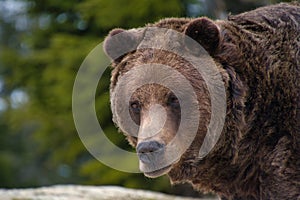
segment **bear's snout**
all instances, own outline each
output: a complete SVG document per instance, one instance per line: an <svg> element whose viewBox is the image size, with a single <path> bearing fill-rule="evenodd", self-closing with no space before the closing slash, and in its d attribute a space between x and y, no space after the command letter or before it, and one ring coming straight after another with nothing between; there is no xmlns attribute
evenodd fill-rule
<svg viewBox="0 0 300 200"><path fill-rule="evenodd" d="M139 143L136 149L138 154L138 156L141 162L149 164L150 163L154 161L156 156L157 155L161 154L162 151L164 151L165 145L157 141L153 140L149 141L146 141Z"/></svg>

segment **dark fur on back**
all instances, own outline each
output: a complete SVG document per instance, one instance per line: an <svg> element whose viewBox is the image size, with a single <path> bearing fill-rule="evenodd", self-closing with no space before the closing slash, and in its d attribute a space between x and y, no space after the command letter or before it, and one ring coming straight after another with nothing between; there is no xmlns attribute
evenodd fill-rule
<svg viewBox="0 0 300 200"><path fill-rule="evenodd" d="M220 38L211 38L203 45L214 59L219 68L225 82L227 91L227 113L225 125L221 136L217 144L212 151L203 159L188 160L175 166L168 174L173 183L189 182L198 190L217 193L224 199L300 199L300 3L294 3L288 4L283 3L266 7L238 15L228 17L228 20L214 22L220 29ZM147 25L166 28L171 28L180 32L184 32L192 19L181 19L173 18L161 20L157 23ZM131 69L121 62L115 64L112 80L112 90L117 82L118 76Z"/></svg>

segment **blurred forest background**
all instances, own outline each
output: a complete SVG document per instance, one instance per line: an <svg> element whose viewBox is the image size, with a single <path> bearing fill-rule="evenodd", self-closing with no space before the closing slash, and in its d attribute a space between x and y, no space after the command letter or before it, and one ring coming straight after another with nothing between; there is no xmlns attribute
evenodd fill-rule
<svg viewBox="0 0 300 200"><path fill-rule="evenodd" d="M229 13L234 14L261 6L280 2L275 0L131 0L0 0L0 187L4 188L23 187L30 187L59 184L119 185L132 188L140 188L171 193L192 194L183 187L171 187L167 177L158 178L154 180L146 178L141 174L130 174L117 171L102 164L91 156L80 141L75 128L72 116L72 87L77 72L84 58L95 46L101 42L111 29L116 27L129 28L142 26L146 23L153 22L165 17L195 17L204 15L214 18L225 18ZM129 148L127 143L111 122L108 90L110 71L106 70L105 76L102 78L96 98L99 121L106 134L114 143L123 148Z"/></svg>

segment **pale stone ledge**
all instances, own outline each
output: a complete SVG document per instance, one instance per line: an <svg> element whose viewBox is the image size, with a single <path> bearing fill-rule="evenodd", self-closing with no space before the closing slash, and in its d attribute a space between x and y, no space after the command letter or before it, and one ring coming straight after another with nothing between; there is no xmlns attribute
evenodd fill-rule
<svg viewBox="0 0 300 200"><path fill-rule="evenodd" d="M177 196L173 196L160 193L141 190L129 189L120 187L112 186L89 186L67 185L58 185L56 186L44 187L32 189L10 189L8 190L4 189L0 189L0 199L3 200L199 200L201 199L179 197ZM212 198L210 199L206 198L200 200L218 200Z"/></svg>

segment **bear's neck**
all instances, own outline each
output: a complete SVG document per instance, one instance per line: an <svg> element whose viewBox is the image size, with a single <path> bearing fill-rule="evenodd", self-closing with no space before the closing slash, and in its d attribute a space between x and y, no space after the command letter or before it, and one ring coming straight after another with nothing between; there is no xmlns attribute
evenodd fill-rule
<svg viewBox="0 0 300 200"><path fill-rule="evenodd" d="M245 157L244 163L240 163L240 158L238 158L239 141L247 128L245 120L244 104L247 93L244 89L246 86L234 69L231 69L221 73L225 82L227 97L227 113L223 130L221 135L215 147L207 156L202 159L197 159L192 163L184 163L185 167L175 167L168 175L173 184L185 182L191 183L196 190L204 192L214 192L229 199L239 198L237 192L244 197L248 197L250 199L259 195L254 192L259 190L256 188L258 184L255 175L251 177L243 177L241 173L247 173L247 163L250 163L249 158ZM245 182L245 187L243 188L235 184ZM237 86L230 85L234 82Z"/></svg>
<svg viewBox="0 0 300 200"><path fill-rule="evenodd" d="M191 164L187 164L182 171L182 167L174 169L168 174L172 183L190 182L197 190L205 192L215 192L221 196L232 199L241 197L251 199L259 196L257 187L259 187L257 174L248 175L248 164L254 162L248 157L243 157L244 152L240 152L241 148L239 142L247 130L247 119L251 118L250 114L245 111L245 106L249 88L253 89L251 83L247 82L252 79L250 67L242 72L238 71L244 67L256 64L250 63L242 56L244 49L231 49L227 47L222 47L228 52L215 55L216 62L225 83L227 99L227 113L224 128L217 144L214 148L205 158L197 160ZM236 183L245 183L244 187ZM247 152L247 155L254 153ZM252 48L252 46L246 47L244 48ZM235 59L239 56L240 60Z"/></svg>

